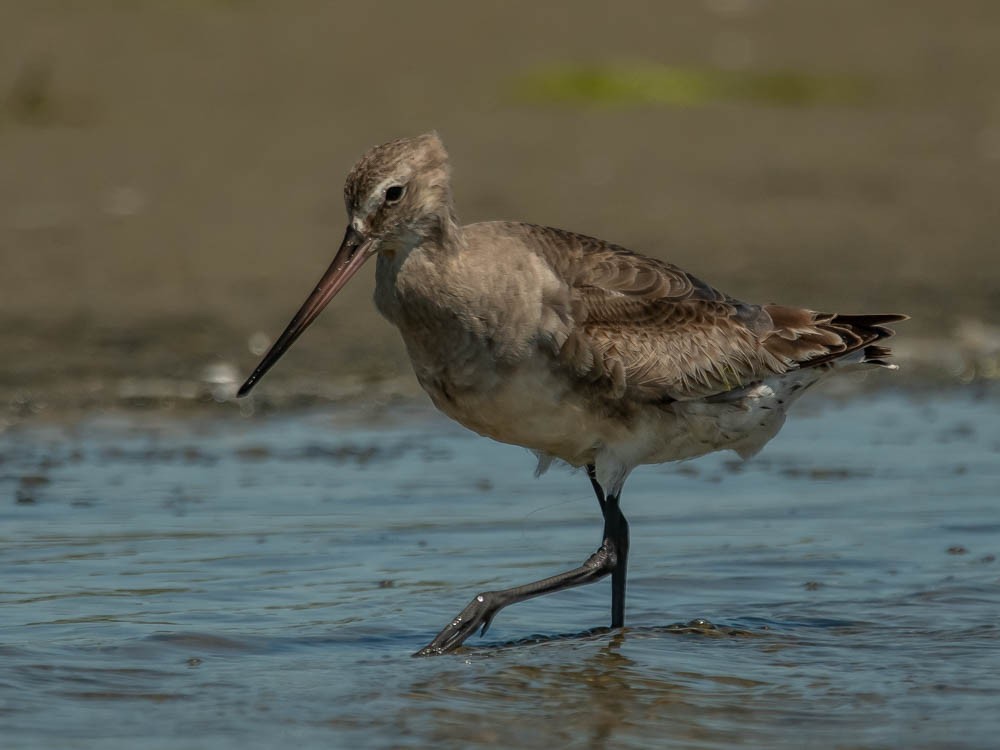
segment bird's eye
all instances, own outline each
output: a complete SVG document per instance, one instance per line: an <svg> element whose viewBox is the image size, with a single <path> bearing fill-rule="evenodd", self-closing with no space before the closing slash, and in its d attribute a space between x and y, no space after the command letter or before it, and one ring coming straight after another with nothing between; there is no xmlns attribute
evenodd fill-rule
<svg viewBox="0 0 1000 750"><path fill-rule="evenodd" d="M387 188L385 192L385 201L388 205L399 201L403 196L405 192L405 187L400 185L394 185Z"/></svg>

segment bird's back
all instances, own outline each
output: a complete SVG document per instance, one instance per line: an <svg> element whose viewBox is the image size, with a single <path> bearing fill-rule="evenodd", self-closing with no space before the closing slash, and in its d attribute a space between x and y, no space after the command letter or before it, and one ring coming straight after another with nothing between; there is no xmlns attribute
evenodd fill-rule
<svg viewBox="0 0 1000 750"><path fill-rule="evenodd" d="M489 257L496 269L489 273L517 285L522 304L540 305L533 342L552 357L555 364L582 382L600 386L614 397L651 401L679 401L710 397L794 370L821 365L859 351L874 364L882 364L889 351L874 344L893 334L885 325L906 318L899 315L839 315L786 306L751 304L732 298L676 266L588 236L552 228L512 222L489 222L465 227L466 246L472 259ZM515 311L517 304L506 304L506 315L517 316ZM512 261L507 274L501 272L505 261Z"/></svg>

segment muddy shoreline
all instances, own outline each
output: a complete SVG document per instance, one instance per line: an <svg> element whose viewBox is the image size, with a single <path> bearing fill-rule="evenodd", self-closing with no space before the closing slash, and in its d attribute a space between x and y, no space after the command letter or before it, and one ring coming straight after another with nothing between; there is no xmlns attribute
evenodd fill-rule
<svg viewBox="0 0 1000 750"><path fill-rule="evenodd" d="M207 390L230 369L243 375L255 364L260 343L274 338L327 264L342 230L341 185L353 161L372 143L437 128L452 153L458 211L464 221L511 218L574 229L671 260L738 298L849 312L905 312L913 316L893 343L907 374L958 383L995 377L1000 325L1000 213L1000 6L985 2L801 3L788 0L606 5L592 0L542 14L528 1L475 9L450 0L420 8L399 2L356 7L305 0L288 7L259 3L89 3L85 11L61 4L7 3L0 12L0 346L0 406L47 402L53 412L105 406ZM401 343L370 305L372 270L366 268L264 384L289 400L344 388L342 381L394 383L410 376ZM811 98L809 86L833 80L856 81L864 97ZM556 66L571 73L528 99L517 92ZM645 80L644 87L619 92L621 71Z"/></svg>

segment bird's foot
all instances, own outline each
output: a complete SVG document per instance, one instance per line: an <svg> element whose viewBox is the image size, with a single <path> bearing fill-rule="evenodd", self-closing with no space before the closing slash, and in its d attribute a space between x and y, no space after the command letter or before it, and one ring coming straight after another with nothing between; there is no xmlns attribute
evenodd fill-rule
<svg viewBox="0 0 1000 750"><path fill-rule="evenodd" d="M444 654L456 649L479 628L481 636L485 634L496 614L505 604L497 592L485 592L476 596L434 639L431 643L412 655L417 656L427 656Z"/></svg>

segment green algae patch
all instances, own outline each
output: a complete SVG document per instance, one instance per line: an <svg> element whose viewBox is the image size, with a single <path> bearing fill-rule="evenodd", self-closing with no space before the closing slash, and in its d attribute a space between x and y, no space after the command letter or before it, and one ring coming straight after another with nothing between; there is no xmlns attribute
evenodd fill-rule
<svg viewBox="0 0 1000 750"><path fill-rule="evenodd" d="M826 105L860 105L872 99L872 85L858 76L816 74L787 71L742 71L661 65L644 63L623 63L603 65L551 65L529 72L515 80L511 87L513 97L520 102L565 104L583 106L663 105L679 107L696 107L718 102L737 101L787 107L808 107Z"/></svg>

